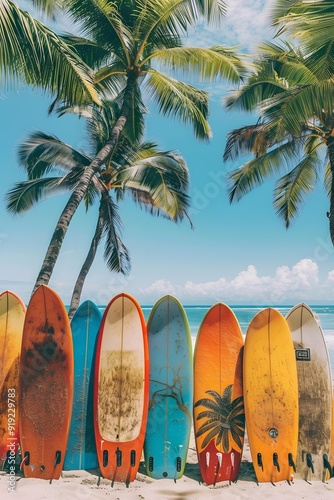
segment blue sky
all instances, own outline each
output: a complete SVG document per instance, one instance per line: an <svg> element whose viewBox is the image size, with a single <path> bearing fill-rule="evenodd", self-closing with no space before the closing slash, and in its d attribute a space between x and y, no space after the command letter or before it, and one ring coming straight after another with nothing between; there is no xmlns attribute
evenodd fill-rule
<svg viewBox="0 0 334 500"><path fill-rule="evenodd" d="M106 303L119 291L131 292L142 304L153 303L164 294L172 293L186 304L211 304L219 300L231 304L293 304L303 300L310 303L331 303L334 299L334 250L330 242L327 217L328 201L321 184L308 199L295 222L287 231L271 205L274 180L256 189L237 204L229 205L224 178L226 172L239 164L223 165L222 158L226 137L229 130L252 122L252 116L224 112L222 98L229 85L218 83L208 88L212 92L210 121L214 138L208 143L197 143L190 128L169 119L158 117L153 105L149 105L146 139L155 140L162 149L177 150L184 156L190 171L192 204L191 213L194 229L185 221L179 226L161 218L153 217L141 210L128 199L120 204L120 213L124 224L123 239L131 254L132 270L128 277L111 275L103 262L101 250L87 279L82 298L89 298L100 304ZM50 99L40 93L23 88L15 91L3 91L0 97L2 124L1 144L2 180L0 187L0 289L10 289L28 300L56 222L67 199L67 195L47 200L24 215L14 217L5 211L4 194L18 181L24 179L24 173L19 169L16 154L18 145L33 129L52 133L76 148L85 148L84 122L72 117L55 118L47 116L47 109ZM208 46L217 43L241 46L251 50L258 40L271 37L266 28L266 17L270 1L258 0L233 0L223 34L199 28L194 35L197 45ZM69 301L73 285L87 251L94 230L96 213L96 206L87 215L82 208L73 219L50 284L60 295L65 303ZM28 2L18 2L24 6Z"/></svg>

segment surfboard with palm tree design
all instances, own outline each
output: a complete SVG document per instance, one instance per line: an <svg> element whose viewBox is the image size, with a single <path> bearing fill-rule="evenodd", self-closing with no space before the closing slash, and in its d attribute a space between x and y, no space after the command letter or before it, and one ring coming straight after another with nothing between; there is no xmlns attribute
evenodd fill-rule
<svg viewBox="0 0 334 500"><path fill-rule="evenodd" d="M225 304L217 303L209 310L204 318L199 330L196 342L194 357L194 420L196 447L201 475L204 482L208 485L223 481L236 481L239 471L244 441L245 421L242 382L242 368L243 338L239 324L232 310Z"/></svg>

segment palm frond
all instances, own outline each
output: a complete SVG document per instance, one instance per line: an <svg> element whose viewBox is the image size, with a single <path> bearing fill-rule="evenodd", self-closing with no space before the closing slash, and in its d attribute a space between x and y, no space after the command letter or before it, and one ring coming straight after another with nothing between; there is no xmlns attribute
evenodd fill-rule
<svg viewBox="0 0 334 500"><path fill-rule="evenodd" d="M230 202L240 200L244 195L263 183L265 179L286 169L296 154L296 142L291 140L246 163L239 168L229 173L227 178L228 184L228 190Z"/></svg>
<svg viewBox="0 0 334 500"><path fill-rule="evenodd" d="M47 15L50 19L55 20L56 20L59 14L63 8L64 4L63 0L31 0L31 3L38 9L43 13Z"/></svg>
<svg viewBox="0 0 334 500"><path fill-rule="evenodd" d="M207 120L209 108L208 105L209 97L208 93L185 83L174 79L154 70L147 81L147 89L150 97L155 100L161 112L165 115L173 115L180 119L184 123L191 123L194 129L195 136L200 139L209 139L211 136L211 130Z"/></svg>
<svg viewBox="0 0 334 500"><path fill-rule="evenodd" d="M307 154L296 166L296 167L278 181L274 193L274 205L278 216L284 220L286 227L289 227L292 218L294 218L297 213L299 208L305 197L314 187L318 179L317 170L319 163L319 158L316 150L314 149L313 154Z"/></svg>
<svg viewBox="0 0 334 500"><path fill-rule="evenodd" d="M21 11L15 3L9 0L2 0L1 5L0 28L0 70L2 83L6 85L13 85L15 81L22 78L25 82L34 86L40 86L52 93L72 102L81 102L88 99L99 101L93 82L91 71L78 56L74 50L43 24L32 18L29 13Z"/></svg>
<svg viewBox="0 0 334 500"><path fill-rule="evenodd" d="M163 152L159 153L155 153L151 156L147 155L140 158L133 158L134 162L130 165L118 171L115 182L122 185L122 189L130 194L135 201L144 206L158 215L162 211L165 216L176 222L182 220L187 214L190 202L187 192L189 184L189 173L183 158L175 153L169 152Z"/></svg>
<svg viewBox="0 0 334 500"><path fill-rule="evenodd" d="M250 77L247 83L236 90L231 91L223 101L227 110L234 109L238 109L244 111L251 111L256 110L263 101L275 95L280 94L285 90L286 86L285 82L281 80L272 78L274 77L270 73L263 78L260 74L255 77Z"/></svg>
<svg viewBox="0 0 334 500"><path fill-rule="evenodd" d="M131 267L129 254L127 249L120 238L121 226L121 220L119 215L117 206L109 195L102 195L100 204L99 215L103 229L102 233L102 237L105 237L105 242L104 257L108 267L112 272L116 272L126 274L129 272Z"/></svg>
<svg viewBox="0 0 334 500"><path fill-rule="evenodd" d="M60 37L66 44L74 48L76 52L85 63L91 68L95 71L99 68L105 64L109 63L111 59L110 51L90 39L79 36L76 36L72 34L62 34ZM97 78L94 78L95 83Z"/></svg>
<svg viewBox="0 0 334 500"><path fill-rule="evenodd" d="M265 153L275 142L275 134L266 123L261 122L236 129L228 133L227 139L223 156L223 161L225 162L229 160L235 161L241 156L249 154L254 154L255 156L259 156Z"/></svg>
<svg viewBox="0 0 334 500"><path fill-rule="evenodd" d="M180 32L186 35L190 26L194 26L201 16L209 25L217 27L221 25L223 17L226 13L226 4L221 0L190 0L186 1L182 0L140 0L135 3L137 3L137 9L139 13L136 25L136 35L142 34L146 34L146 39L144 38L145 43L150 43L157 38L158 33L161 37L161 32L168 33L172 36L177 36Z"/></svg>
<svg viewBox="0 0 334 500"><path fill-rule="evenodd" d="M233 426L231 429L231 436L233 440L242 451L243 447L243 443L244 431L244 427L241 429L240 430L237 426Z"/></svg>
<svg viewBox="0 0 334 500"><path fill-rule="evenodd" d="M212 439L216 437L217 433L217 428L215 428L210 431L210 433L209 431L203 440L201 447L203 449L209 444Z"/></svg>
<svg viewBox="0 0 334 500"><path fill-rule="evenodd" d="M74 149L70 146L62 142L59 138L54 135L46 134L40 131L31 134L20 146L18 152L18 156L20 164L27 171L29 179L35 179L47 174L56 167L67 171L78 166L88 166L91 162L90 158Z"/></svg>
<svg viewBox="0 0 334 500"><path fill-rule="evenodd" d="M118 3L118 1L102 0L97 1L91 0L65 0L68 12L71 16L74 22L79 24L84 35L109 51L115 53L123 52L123 54L127 54L131 43L132 36L127 21L129 22L131 17L131 11L128 7L127 2Z"/></svg>
<svg viewBox="0 0 334 500"><path fill-rule="evenodd" d="M212 415L215 415L213 418L209 419L200 427L196 433L196 437L200 437L201 436L212 429L217 428L220 426L220 422L221 421L217 420L217 416L214 414Z"/></svg>
<svg viewBox="0 0 334 500"><path fill-rule="evenodd" d="M47 198L60 192L64 192L65 190L64 186L61 186L62 177L49 177L47 178L37 179L16 183L12 189L8 191L5 198L6 200L6 207L7 211L13 214L21 213L31 209L36 204L42 200Z"/></svg>
<svg viewBox="0 0 334 500"><path fill-rule="evenodd" d="M212 81L218 78L222 78L234 83L239 83L241 78L246 75L246 70L245 65L240 58L239 54L232 48L227 48L220 46L215 46L211 48L187 47L182 47L162 49L151 53L151 58L160 62L165 65L168 69L178 70L188 75L191 74L199 77L202 81L207 80Z"/></svg>

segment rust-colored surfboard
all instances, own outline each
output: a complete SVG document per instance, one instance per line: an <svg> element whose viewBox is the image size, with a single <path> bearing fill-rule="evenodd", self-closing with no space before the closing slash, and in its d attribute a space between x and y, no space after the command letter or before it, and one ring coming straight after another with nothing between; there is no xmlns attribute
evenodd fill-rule
<svg viewBox="0 0 334 500"><path fill-rule="evenodd" d="M28 305L24 324L20 364L20 390L19 405L20 413L19 417L20 439L22 458L22 466L25 477L32 477L52 480L59 478L63 466L70 424L73 395L73 349L70 325L65 307L57 294L50 287L42 285L34 293Z"/></svg>
<svg viewBox="0 0 334 500"><path fill-rule="evenodd" d="M125 293L121 293L113 298L109 303L104 313L98 335L95 366L94 395L94 424L96 444L99 464L102 476L112 481L129 483L134 480L139 466L144 442L147 421L149 390L149 365L148 344L145 320L140 306L133 297Z"/></svg>
<svg viewBox="0 0 334 500"><path fill-rule="evenodd" d="M255 315L249 325L246 335L244 351L244 397L246 421L249 444L256 476L259 482L267 482L290 481L293 477L296 463L298 436L298 387L296 362L293 344L288 324L280 312L273 308L266 308Z"/></svg>
<svg viewBox="0 0 334 500"><path fill-rule="evenodd" d="M0 294L0 470L4 467L5 463L11 470L15 469L15 463L19 443L18 420L18 391L19 355L21 350L21 346L23 327L26 308L22 301L17 295L12 292L7 290Z"/></svg>
<svg viewBox="0 0 334 500"><path fill-rule="evenodd" d="M207 313L200 326L196 342L194 357L194 418L195 438L200 471L203 481L209 485L224 481L235 481L238 476L242 454L244 438L245 420L243 400L242 374L243 339L239 324L232 310L226 304L216 303Z"/></svg>

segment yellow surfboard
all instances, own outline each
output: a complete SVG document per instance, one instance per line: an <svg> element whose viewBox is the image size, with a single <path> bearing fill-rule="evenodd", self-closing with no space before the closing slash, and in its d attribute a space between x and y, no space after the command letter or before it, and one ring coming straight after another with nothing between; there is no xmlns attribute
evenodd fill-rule
<svg viewBox="0 0 334 500"><path fill-rule="evenodd" d="M0 468L1 470L7 460L7 466L15 467L15 459L19 443L18 428L18 403L19 357L21 349L22 334L26 308L22 301L17 295L12 292L7 290L0 294L0 392L1 396L0 401Z"/></svg>
<svg viewBox="0 0 334 500"><path fill-rule="evenodd" d="M293 477L297 454L298 432L298 390L297 371L293 343L287 323L283 316L276 310L272 308L267 308L258 313L252 320L248 328L245 339L243 372L244 378L244 401L248 439L256 476L259 482L275 482L285 480L290 481Z"/></svg>

